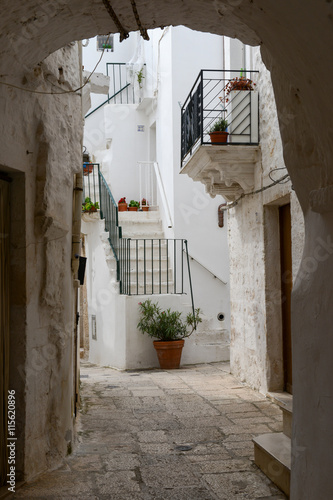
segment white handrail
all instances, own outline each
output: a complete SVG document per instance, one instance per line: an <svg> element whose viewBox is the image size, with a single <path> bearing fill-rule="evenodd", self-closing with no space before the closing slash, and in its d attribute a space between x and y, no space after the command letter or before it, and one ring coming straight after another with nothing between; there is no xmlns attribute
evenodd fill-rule
<svg viewBox="0 0 333 500"><path fill-rule="evenodd" d="M173 223L172 218L163 183L158 164L157 162L147 161L139 161L138 165L140 169L140 207L143 195L147 198L151 206L157 206L157 200L155 200L155 195L154 191L155 183L157 183L157 186L165 215L166 215L167 223L168 228L173 228ZM155 175L153 176L152 168L146 169L145 177L143 180L142 170L142 166L153 167Z"/></svg>
<svg viewBox="0 0 333 500"><path fill-rule="evenodd" d="M172 228L173 224L170 211L169 206L165 192L163 183L160 172L159 167L157 162L154 162L154 169L160 194L165 214L166 214L167 218L167 222L168 228Z"/></svg>

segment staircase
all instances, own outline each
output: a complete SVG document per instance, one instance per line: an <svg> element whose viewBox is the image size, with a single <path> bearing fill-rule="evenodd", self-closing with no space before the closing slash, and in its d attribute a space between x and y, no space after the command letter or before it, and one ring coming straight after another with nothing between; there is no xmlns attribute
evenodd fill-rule
<svg viewBox="0 0 333 500"><path fill-rule="evenodd" d="M159 212L158 210L144 212L118 212L118 218L119 224L122 229L122 238L127 241L125 253L123 257L126 261L123 280L128 286L128 293L133 294L176 293L175 288L174 273L172 269L172 264L174 261L174 243L170 244L170 240L165 239Z"/></svg>
<svg viewBox="0 0 333 500"><path fill-rule="evenodd" d="M289 497L290 493L291 452L292 415L292 396L284 392L270 393L267 395L273 402L280 406L283 413L283 433L272 433L260 435L253 439L254 445L255 464Z"/></svg>

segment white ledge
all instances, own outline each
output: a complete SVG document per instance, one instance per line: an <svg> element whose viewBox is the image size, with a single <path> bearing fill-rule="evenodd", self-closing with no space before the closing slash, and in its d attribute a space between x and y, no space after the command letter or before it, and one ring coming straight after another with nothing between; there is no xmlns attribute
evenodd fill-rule
<svg viewBox="0 0 333 500"><path fill-rule="evenodd" d="M228 201L232 202L239 196L246 191L251 191L254 187L254 172L256 163L261 159L259 146L225 145L201 145L181 170L180 173L189 175L193 180L201 182L205 185L207 193L214 197L218 194L222 196Z"/></svg>

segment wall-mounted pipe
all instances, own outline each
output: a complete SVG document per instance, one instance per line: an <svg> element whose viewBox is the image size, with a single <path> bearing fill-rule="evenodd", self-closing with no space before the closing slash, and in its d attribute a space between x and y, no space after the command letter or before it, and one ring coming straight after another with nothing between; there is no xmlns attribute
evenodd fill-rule
<svg viewBox="0 0 333 500"><path fill-rule="evenodd" d="M83 172L75 174L74 182L73 195L73 210L72 233L72 256L71 263L72 271L76 277L78 271L79 265L80 246L81 228L82 199L83 185Z"/></svg>

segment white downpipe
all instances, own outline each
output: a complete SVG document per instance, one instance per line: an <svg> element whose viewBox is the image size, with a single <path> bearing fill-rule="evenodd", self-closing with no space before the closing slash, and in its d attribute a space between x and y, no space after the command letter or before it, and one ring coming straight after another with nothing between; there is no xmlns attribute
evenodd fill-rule
<svg viewBox="0 0 333 500"><path fill-rule="evenodd" d="M166 215L168 228L172 228L173 226L172 218L163 183L158 164L157 162L147 161L138 162L139 170L139 180L140 204L140 208L142 208L141 204L142 198L146 198L148 200L150 207L157 207L157 198L155 195L155 184L157 186L165 215Z"/></svg>

